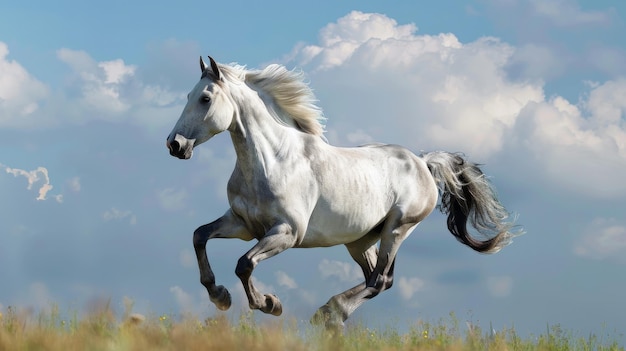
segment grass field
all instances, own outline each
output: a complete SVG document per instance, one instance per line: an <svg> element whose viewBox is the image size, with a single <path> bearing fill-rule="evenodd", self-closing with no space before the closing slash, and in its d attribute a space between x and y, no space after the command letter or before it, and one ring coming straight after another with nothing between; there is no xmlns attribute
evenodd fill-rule
<svg viewBox="0 0 626 351"><path fill-rule="evenodd" d="M351 326L341 335L330 335L321 328L310 326L303 328L296 323L279 319L274 323L257 324L250 313L241 316L238 321L231 321L223 315L202 321L191 317L183 318L166 315L144 316L131 313L132 305L120 315L116 315L107 302L82 317L75 313L69 318L63 318L56 307L36 315L9 307L2 311L0 317L0 350L212 350L283 350L287 351L310 350L522 350L625 350L617 342L593 335L579 337L556 326L548 326L544 334L524 339L518 336L513 329L496 332L485 332L474 326L461 325L453 314L435 323L416 321L407 333L400 333L391 328L382 331L369 329L363 326Z"/></svg>

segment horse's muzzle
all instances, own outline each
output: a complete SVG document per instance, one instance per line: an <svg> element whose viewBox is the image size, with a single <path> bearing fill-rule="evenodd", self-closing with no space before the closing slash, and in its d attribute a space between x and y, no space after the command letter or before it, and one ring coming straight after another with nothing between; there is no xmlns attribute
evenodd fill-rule
<svg viewBox="0 0 626 351"><path fill-rule="evenodd" d="M166 139L166 145L171 155L180 159L188 159L192 157L193 151L193 147L196 139L188 139L183 136L177 133L173 138L171 136Z"/></svg>

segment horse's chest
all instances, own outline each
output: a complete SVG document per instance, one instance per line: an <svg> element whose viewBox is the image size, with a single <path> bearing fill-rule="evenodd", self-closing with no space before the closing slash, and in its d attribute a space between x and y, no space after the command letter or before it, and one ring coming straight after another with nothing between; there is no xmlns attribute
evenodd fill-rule
<svg viewBox="0 0 626 351"><path fill-rule="evenodd" d="M266 232L278 222L282 214L277 203L277 196L265 186L253 187L243 183L234 182L233 184L229 184L228 191L228 195L231 208L233 212L243 219L250 232L258 239L263 236Z"/></svg>

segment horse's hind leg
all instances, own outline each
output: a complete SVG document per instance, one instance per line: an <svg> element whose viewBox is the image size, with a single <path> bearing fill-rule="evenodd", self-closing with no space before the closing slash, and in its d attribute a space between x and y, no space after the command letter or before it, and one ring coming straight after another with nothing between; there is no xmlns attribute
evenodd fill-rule
<svg viewBox="0 0 626 351"><path fill-rule="evenodd" d="M261 294L254 286L251 278L253 270L258 263L263 260L272 257L285 250L294 246L296 242L296 237L293 233L290 225L285 223L275 226L267 232L264 237L260 239L258 243L243 256L239 260L236 269L236 274L240 278L249 301L249 307L252 309L258 309L263 312L278 316L282 313L282 306L279 299L275 295L269 294Z"/></svg>
<svg viewBox="0 0 626 351"><path fill-rule="evenodd" d="M362 291L366 286L366 282L369 280L374 269L378 258L378 249L375 244L378 241L379 233L373 232L353 243L345 244L351 256L361 268L365 278L364 282L330 298L326 304L320 307L311 320L312 323L317 324L324 323L328 329L333 329L340 328L348 317L359 305L349 303L354 295Z"/></svg>
<svg viewBox="0 0 626 351"><path fill-rule="evenodd" d="M336 327L338 321L341 323L346 320L353 311L366 301L376 296L383 291L391 287L393 282L393 273L396 255L401 244L418 222L414 219L405 218L400 210L394 213L391 213L386 221L380 236L381 240L376 262L376 265L369 275L364 283L332 298L327 305L323 306L320 310L324 309L328 304L331 309L330 317L335 317L330 319L326 322L326 326L331 329Z"/></svg>

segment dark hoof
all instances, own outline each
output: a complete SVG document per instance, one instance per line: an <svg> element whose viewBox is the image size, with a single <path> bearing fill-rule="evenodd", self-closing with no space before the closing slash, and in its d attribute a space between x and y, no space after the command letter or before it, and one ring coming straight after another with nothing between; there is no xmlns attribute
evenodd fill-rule
<svg viewBox="0 0 626 351"><path fill-rule="evenodd" d="M282 313L282 305L280 301L275 295L271 294L266 294L265 297L265 308L261 309L262 312L274 315L275 316L280 316Z"/></svg>
<svg viewBox="0 0 626 351"><path fill-rule="evenodd" d="M210 299L216 306L220 310L224 311L229 309L232 303L231 296L229 292L223 285L216 286L216 291L215 296L211 296Z"/></svg>

